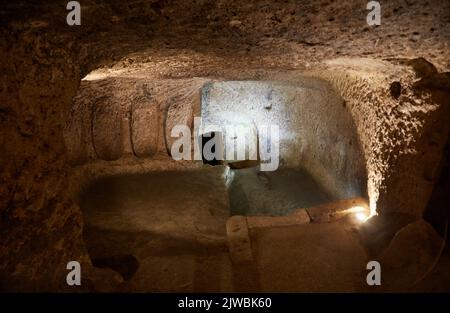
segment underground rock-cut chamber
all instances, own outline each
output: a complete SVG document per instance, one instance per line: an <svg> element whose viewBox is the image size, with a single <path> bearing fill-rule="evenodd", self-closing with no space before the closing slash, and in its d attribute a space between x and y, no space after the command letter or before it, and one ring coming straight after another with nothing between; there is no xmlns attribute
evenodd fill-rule
<svg viewBox="0 0 450 313"><path fill-rule="evenodd" d="M119 149L115 147L116 160L91 161L87 164L77 166L92 174L97 171L103 174L83 185L77 198L84 216L84 239L94 265L115 269L138 290L217 290L217 284L225 284L219 288L227 290L230 278L231 266L227 252L225 224L231 215L259 216L285 216L297 209L309 207L339 199L365 196L367 179L364 160L354 122L343 100L325 83L319 80L304 78L296 83L275 81L235 81L206 83L200 90L200 114L202 126L214 125L224 131L228 124L249 124L258 138L265 136L260 127L275 125L279 128L278 160L257 158L256 162L237 162L225 154L223 160L184 160L176 161L157 153L151 157L141 157L128 148L138 133L167 133L167 129L161 131L158 127L172 124L167 114L164 123L153 122L145 126L154 128L135 132L125 124L134 120L119 119L115 108L121 112L131 110L130 116L149 111L142 109L136 111L110 99L104 99L109 105L108 109L97 110L96 106L106 107L97 101L92 104L91 112L97 112L97 116L82 115L81 124L69 127L65 137L70 140L71 129L103 139L103 143L119 141ZM276 170L263 171L260 163L276 161ZM121 126L115 131L109 131L115 121ZM100 140L77 140L102 145ZM133 103L140 108L148 107L149 103ZM93 127L97 121L102 121L103 129ZM206 137L194 143L204 147ZM231 135L225 132L216 134L224 137ZM93 151L108 151L107 146ZM83 125L87 125L91 128L81 132ZM194 136L203 135L192 129ZM199 281L199 272L206 278ZM235 140L241 134L234 133ZM110 134L118 138L106 138ZM151 283L144 277L152 277ZM157 110L151 109L153 116Z"/></svg>
<svg viewBox="0 0 450 313"><path fill-rule="evenodd" d="M251 168L253 163L248 166L236 166L235 159L230 160L226 150L223 154L223 162L231 166L229 188L231 209L234 214L253 215L263 214L272 215L282 215L300 207L306 207L333 200L365 196L367 179L364 159L355 125L344 101L325 83L319 80L308 78L303 78L296 82L245 81L213 82L205 85L202 90L201 115L203 127L207 127L211 125L225 131L224 138L226 149L230 146L230 137L237 141L242 133L235 131L228 135L227 130L228 125L246 125L248 129L256 129L249 132L257 135L259 143L270 142L263 147L259 144L257 154L262 163L273 165L264 171L263 166ZM274 126L278 128L278 140L276 147L270 145L273 139L267 130ZM250 155L251 148L247 145L246 157ZM279 153L271 153L275 147ZM264 153L269 157L263 158Z"/></svg>

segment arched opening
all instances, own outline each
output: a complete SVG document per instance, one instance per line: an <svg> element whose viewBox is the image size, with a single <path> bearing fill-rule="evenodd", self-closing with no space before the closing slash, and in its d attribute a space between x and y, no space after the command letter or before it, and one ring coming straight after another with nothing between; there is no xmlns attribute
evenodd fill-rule
<svg viewBox="0 0 450 313"><path fill-rule="evenodd" d="M355 125L345 103L326 82L299 76L295 81L231 81L196 84L198 102L171 95L165 106L155 106L149 98L140 95L142 90L126 79L83 80L64 133L74 167L78 203L84 215L84 240L94 266L113 269L122 275L123 279L140 290L203 290L230 278L232 265L226 252L227 233L225 226L230 216L265 217L286 217L289 221L298 211L339 200L366 196L367 178L364 159ZM195 156L196 143L201 153L201 159L175 161L164 153L176 137L168 141L171 128L186 124L190 145L184 148ZM175 279L167 280L165 276L167 271L187 281L199 273L209 278L209 282L194 280L194 286ZM338 209L349 209L350 205L346 204ZM228 285L219 287L226 290L233 288ZM150 276L153 282L147 282L143 279ZM203 262L211 263L205 268L201 267ZM121 89L108 93L115 86ZM309 215L315 219L317 214L313 212Z"/></svg>

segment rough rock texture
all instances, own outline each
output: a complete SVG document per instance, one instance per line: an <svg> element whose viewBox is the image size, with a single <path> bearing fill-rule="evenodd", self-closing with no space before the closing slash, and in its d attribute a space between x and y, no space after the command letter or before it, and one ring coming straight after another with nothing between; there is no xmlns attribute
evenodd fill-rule
<svg viewBox="0 0 450 313"><path fill-rule="evenodd" d="M209 121L222 126L242 123L247 119L256 125L261 141L265 143L270 135L260 128L275 125L279 128L279 168L299 168L305 170L321 184L328 193L340 198L345 198L366 195L366 187L367 181L364 160L355 126L352 118L348 112L343 101L326 82L317 79L305 78L300 75L296 77L288 77L289 81L277 82L256 81L238 82L221 82L208 85L203 88L202 107L202 117L207 125Z"/></svg>
<svg viewBox="0 0 450 313"><path fill-rule="evenodd" d="M432 227L432 226L423 220L419 220L406 226L397 232L390 244L379 258L380 262L383 266L383 277L382 288L385 290L404 290L418 284L431 272L438 262L445 247L445 243Z"/></svg>
<svg viewBox="0 0 450 313"><path fill-rule="evenodd" d="M368 191L372 213L377 207L377 212L406 212L420 216L423 212L436 179L435 175L449 131L449 107L444 95L447 91L443 90L421 89L417 85L413 68L403 66L401 60L390 64L383 61L355 59L338 59L327 62L328 66L335 68L332 73L320 72L316 75L327 77L346 101L355 120L365 156L368 179ZM390 96L389 85L391 80L400 77L403 85L403 94L397 101ZM414 60L405 63L411 64Z"/></svg>
<svg viewBox="0 0 450 313"><path fill-rule="evenodd" d="M434 226L441 236L448 241L450 238L450 234L448 231L448 227L450 220L450 213L448 209L450 201L450 137L447 141L445 149L444 156L441 161L438 177L439 177L436 183L424 214L424 218Z"/></svg>
<svg viewBox="0 0 450 313"><path fill-rule="evenodd" d="M441 0L419 1L393 1L383 4L382 26L367 27L365 4L360 1L332 2L325 0L303 3L280 1L163 1L113 1L109 4L92 0L82 2L82 27L70 27L64 22L67 12L63 2L53 0L41 5L33 1L17 1L3 4L0 13L0 215L0 290L65 291L65 266L69 260L79 260L86 272L82 289L94 289L95 273L90 274L90 262L81 236L83 224L81 212L69 196L68 180L69 162L84 163L97 155L88 144L91 135L78 125L78 134L66 149L63 138L63 128L81 79L94 69L98 78L112 79L142 70L147 79L190 79L194 77L208 77L212 79L273 79L292 71L314 71L316 76L329 80L348 103L356 122L365 153L369 179L368 191L379 212L396 210L410 211L420 216L433 186L435 167L448 134L446 115L448 97L443 90L448 84L449 59L450 3ZM328 67L321 61L341 56L369 58L395 69L396 60L423 57L437 67L437 73L420 78L421 83L415 85L413 72L406 67L379 78L379 66L371 66L366 70L356 69L350 64L334 64L327 74L316 72L321 66ZM397 101L392 98L390 87L393 81L400 81L402 88ZM114 159L119 153L118 144L113 151ZM361 67L370 61L357 61ZM344 67L340 74L334 66ZM159 139L158 146L165 142Z"/></svg>
<svg viewBox="0 0 450 313"><path fill-rule="evenodd" d="M83 263L88 263L88 259L81 236L82 228L82 218L80 210L69 200L66 190L68 181L64 179L66 171L64 143L62 139L62 127L72 98L75 94L78 83L78 65L74 64L72 52L51 42L51 35L42 34L37 35L38 30L32 28L25 32L15 30L8 34L2 27L1 59L2 87L0 103L1 125L1 174L0 211L1 221L0 272L1 290L63 290L68 288L65 282L65 265L71 260L78 260Z"/></svg>

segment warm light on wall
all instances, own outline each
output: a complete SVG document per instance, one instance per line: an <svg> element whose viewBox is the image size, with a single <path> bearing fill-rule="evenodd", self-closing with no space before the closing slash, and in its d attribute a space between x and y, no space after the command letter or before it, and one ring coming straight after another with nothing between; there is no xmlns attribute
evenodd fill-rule
<svg viewBox="0 0 450 313"><path fill-rule="evenodd" d="M360 213L356 213L355 216L357 220L361 222L365 222L368 218L369 217L368 214L367 214L363 212L358 212Z"/></svg>
<svg viewBox="0 0 450 313"><path fill-rule="evenodd" d="M359 222L363 223L364 222L372 216L367 208L368 207L358 206L353 206L346 211L354 214L355 219Z"/></svg>

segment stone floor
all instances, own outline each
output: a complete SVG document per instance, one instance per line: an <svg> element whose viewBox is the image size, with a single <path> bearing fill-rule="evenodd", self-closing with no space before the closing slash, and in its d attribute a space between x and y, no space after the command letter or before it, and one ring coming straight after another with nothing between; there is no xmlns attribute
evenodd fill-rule
<svg viewBox="0 0 450 313"><path fill-rule="evenodd" d="M228 196L223 182L215 169L209 171L195 172L156 172L151 175L132 175L118 176L97 181L83 194L81 204L86 222L84 234L89 253L95 265L96 261L119 256L133 256L139 263L137 270L125 286L126 290L133 291L198 291L231 290L231 283L226 279L230 277L231 270L226 243L225 224L229 214Z"/></svg>
<svg viewBox="0 0 450 313"><path fill-rule="evenodd" d="M309 174L300 170L282 169L272 172L264 172L258 171L257 167L243 169L233 170L233 178L229 190L231 215L263 215L280 216L288 214L299 208L310 207L333 200Z"/></svg>
<svg viewBox="0 0 450 313"><path fill-rule="evenodd" d="M128 175L106 178L93 183L82 196L81 204L85 220L84 238L94 266L112 268L122 275L124 282L118 287L118 291L167 292L220 292L243 291L284 292L344 292L367 291L450 291L450 254L444 249L441 258L433 256L442 252L440 240L426 222L377 223L396 230L382 231L385 236L375 237L369 221L365 230L351 215L324 223L315 223L306 216L305 224L249 228L250 251L254 261L243 265L232 261L229 252L226 226L230 213L229 195L223 178L223 168L211 167L204 171L166 172L156 172L150 175ZM382 287L368 287L366 283L366 263L371 260L382 261ZM264 185L272 180L255 177ZM256 178L249 176L239 181Z"/></svg>

